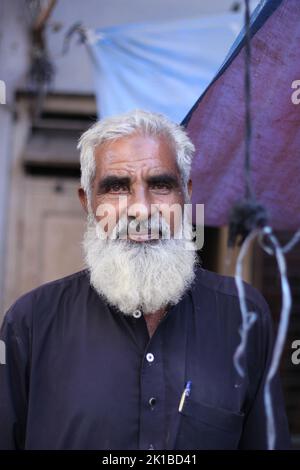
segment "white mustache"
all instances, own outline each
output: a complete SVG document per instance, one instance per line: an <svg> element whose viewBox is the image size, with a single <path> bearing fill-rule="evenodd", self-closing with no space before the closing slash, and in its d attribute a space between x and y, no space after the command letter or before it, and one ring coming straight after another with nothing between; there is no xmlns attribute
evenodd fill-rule
<svg viewBox="0 0 300 470"><path fill-rule="evenodd" d="M170 225L161 217L152 216L151 219L145 219L141 220L135 219L130 220L127 216L122 216L119 220L115 226L111 233L107 238L116 240L117 239L127 239L129 235L140 235L144 234L151 235L151 238L156 239L154 238L170 239ZM103 229L97 226L97 232L98 238L101 238L100 234L104 235L103 234Z"/></svg>

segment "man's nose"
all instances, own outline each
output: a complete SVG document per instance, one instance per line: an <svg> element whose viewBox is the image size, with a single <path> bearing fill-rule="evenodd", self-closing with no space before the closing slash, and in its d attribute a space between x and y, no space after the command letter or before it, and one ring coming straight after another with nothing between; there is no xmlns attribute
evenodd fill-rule
<svg viewBox="0 0 300 470"><path fill-rule="evenodd" d="M147 189L142 185L135 188L134 189L128 198L128 217L133 217L142 220L148 219L151 213L151 201Z"/></svg>

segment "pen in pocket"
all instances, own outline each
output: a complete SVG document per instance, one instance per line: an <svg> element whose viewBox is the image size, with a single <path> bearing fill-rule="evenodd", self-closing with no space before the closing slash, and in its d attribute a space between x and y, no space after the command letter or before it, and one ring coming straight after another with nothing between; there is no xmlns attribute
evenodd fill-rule
<svg viewBox="0 0 300 470"><path fill-rule="evenodd" d="M183 408L186 398L187 397L189 397L191 391L191 387L192 383L191 381L187 381L184 391L183 391L179 405L178 411L181 412Z"/></svg>

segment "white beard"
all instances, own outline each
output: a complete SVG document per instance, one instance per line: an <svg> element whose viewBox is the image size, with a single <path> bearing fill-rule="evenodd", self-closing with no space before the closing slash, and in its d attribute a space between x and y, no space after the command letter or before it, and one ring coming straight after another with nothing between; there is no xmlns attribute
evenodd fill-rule
<svg viewBox="0 0 300 470"><path fill-rule="evenodd" d="M142 309L144 314L154 313L169 304L173 305L179 302L183 295L193 282L195 275L195 268L197 257L194 242L181 239L157 240L155 244L151 243L135 243L128 240L99 239L96 232L96 223L89 215L87 229L84 236L83 245L86 263L89 269L91 283L99 295L103 296L110 304L116 307L126 315L132 315L136 309Z"/></svg>

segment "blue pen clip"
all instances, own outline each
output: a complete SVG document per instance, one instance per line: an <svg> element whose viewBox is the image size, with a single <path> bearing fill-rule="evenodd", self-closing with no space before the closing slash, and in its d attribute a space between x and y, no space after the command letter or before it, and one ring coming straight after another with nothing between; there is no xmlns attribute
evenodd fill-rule
<svg viewBox="0 0 300 470"><path fill-rule="evenodd" d="M192 381L187 381L185 388L182 394L180 402L178 411L181 412L183 408L186 398L190 396L191 390Z"/></svg>

